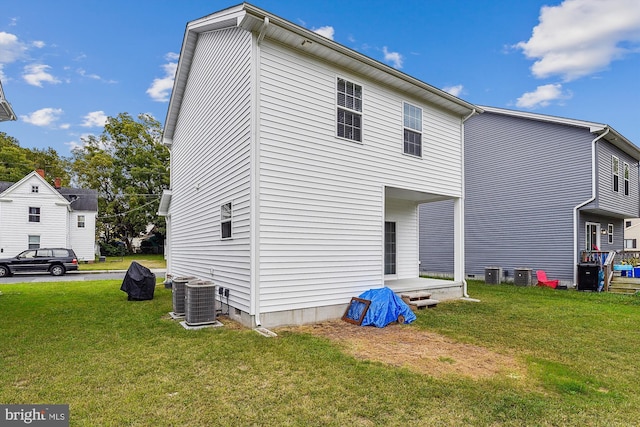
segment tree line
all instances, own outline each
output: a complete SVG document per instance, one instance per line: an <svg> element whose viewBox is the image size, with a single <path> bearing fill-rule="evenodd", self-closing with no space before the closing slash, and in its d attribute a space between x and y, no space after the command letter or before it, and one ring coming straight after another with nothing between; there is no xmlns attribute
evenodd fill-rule
<svg viewBox="0 0 640 427"><path fill-rule="evenodd" d="M60 156L54 148L34 149L21 147L17 139L0 131L0 181L16 182L34 170L45 169L45 179L53 185L55 179L59 178L62 185L93 189L98 191L98 213L96 225L97 239L108 255L121 250L132 251L132 239L144 233L152 225L158 240L162 239L165 231L164 220L156 214L163 189L169 188L169 151L161 142L162 127L160 123L149 114L141 114L134 118L127 113L122 113L114 117L109 117L102 133L98 136L92 135L82 139L82 145L72 150L71 157Z"/></svg>

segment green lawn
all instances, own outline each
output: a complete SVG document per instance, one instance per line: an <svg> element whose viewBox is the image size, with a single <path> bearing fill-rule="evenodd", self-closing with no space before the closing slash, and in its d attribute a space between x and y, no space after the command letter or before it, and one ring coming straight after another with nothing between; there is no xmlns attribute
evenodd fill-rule
<svg viewBox="0 0 640 427"><path fill-rule="evenodd" d="M144 266L151 269L162 268L166 268L166 261L163 255L143 254L137 254L133 255L127 255L120 257L106 257L105 262L86 263L79 263L79 271L113 270L127 270L132 262L135 261Z"/></svg>
<svg viewBox="0 0 640 427"><path fill-rule="evenodd" d="M0 284L0 402L6 404L69 403L72 426L324 426L469 425L486 426L615 426L638 425L640 410L639 356L640 352L640 297L470 283L470 294L483 302L449 302L418 313L418 320L407 328L424 329L500 353L514 354L526 370L526 379L503 377L476 379L453 375L441 378L418 374L405 368L355 359L327 339L292 331L280 331L278 338L268 338L234 325L189 332L166 316L171 309L171 292L158 285L153 301L129 302L118 281ZM442 356L442 364L456 361Z"/></svg>

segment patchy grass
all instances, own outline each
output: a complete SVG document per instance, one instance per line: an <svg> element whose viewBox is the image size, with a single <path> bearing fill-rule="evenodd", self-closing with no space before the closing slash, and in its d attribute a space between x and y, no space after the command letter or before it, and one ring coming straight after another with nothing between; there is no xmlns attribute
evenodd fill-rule
<svg viewBox="0 0 640 427"><path fill-rule="evenodd" d="M166 268L166 261L163 255L143 254L136 254L134 255L128 255L120 257L106 257L105 262L85 263L79 264L79 270L82 271L110 270L127 270L132 262L135 261L144 266L150 269Z"/></svg>
<svg viewBox="0 0 640 427"><path fill-rule="evenodd" d="M430 375L428 367L420 372L377 359L353 356L343 344L300 328L281 329L277 338L266 338L222 318L225 327L188 332L166 315L171 309L171 292L158 285L153 301L129 302L116 281L0 284L0 338L0 402L8 404L41 403L70 403L71 426L121 425L140 426L277 425L332 426L423 425L445 426L456 425L503 426L542 425L632 425L637 424L640 390L637 356L640 351L640 297L470 283L470 294L482 303L458 302L440 303L437 308L418 312L418 320L401 331L436 334L452 342L515 359L524 370L517 375L495 375L475 377L453 373L442 376ZM432 362L455 367L461 355L441 353Z"/></svg>

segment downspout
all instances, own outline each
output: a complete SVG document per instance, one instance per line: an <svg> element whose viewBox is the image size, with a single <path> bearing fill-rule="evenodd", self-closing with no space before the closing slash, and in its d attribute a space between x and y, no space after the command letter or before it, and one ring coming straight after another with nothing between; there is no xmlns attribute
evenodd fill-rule
<svg viewBox="0 0 640 427"><path fill-rule="evenodd" d="M605 132L592 140L592 147L591 151L592 161L592 169L591 173L592 187L592 193L590 198L583 202L577 205L573 209L573 232L574 236L573 243L573 259L576 264L574 266L574 272L573 277L574 285L577 284L577 271L578 249L578 210L583 207L592 202L596 199L597 186L596 183L596 146L597 142L609 133L610 129L608 126Z"/></svg>
<svg viewBox="0 0 640 427"><path fill-rule="evenodd" d="M462 229L461 231L462 235L461 240L464 247L464 243L465 239L464 232L465 225L464 224L464 211L465 189L465 160L464 153L465 139L464 124L469 118L478 113L474 107L470 114L463 118L461 122L461 135L462 145L461 160L462 182L461 215L463 220ZM466 264L465 249L463 248L462 254L463 254L462 266L463 272L462 276L463 292L463 298L469 298L468 291L468 287L466 279Z"/></svg>
<svg viewBox="0 0 640 427"><path fill-rule="evenodd" d="M251 289L251 293L253 300L253 309L256 328L261 326L260 300L259 295L260 290L259 283L259 228L260 221L259 198L259 141L260 131L259 127L261 114L260 113L259 74L261 60L260 45L265 36L266 30L269 25L269 18L265 16L256 40L256 45L253 78L253 94L252 133L251 168L252 172L251 185L251 196L252 200L251 217Z"/></svg>

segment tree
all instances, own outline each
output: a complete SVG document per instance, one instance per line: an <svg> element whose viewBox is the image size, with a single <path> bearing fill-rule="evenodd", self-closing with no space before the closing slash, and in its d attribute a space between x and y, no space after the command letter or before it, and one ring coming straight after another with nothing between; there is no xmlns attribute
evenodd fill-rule
<svg viewBox="0 0 640 427"><path fill-rule="evenodd" d="M102 134L98 137L92 136L83 140L84 146L73 151L73 170L79 185L97 190L99 194L99 213L97 226L101 240L105 242L120 240L126 243L128 250L132 250L131 241L145 231L150 224L156 226L162 233L164 229L164 221L160 222L156 214L162 190L169 187L169 150L161 144L161 124L148 114L140 114L135 121L128 113L122 113L115 117L109 117Z"/></svg>
<svg viewBox="0 0 640 427"><path fill-rule="evenodd" d="M61 185L68 185L70 181L70 176L69 171L70 165L68 159L59 156L57 152L52 148L42 149L29 149L20 147L18 140L0 131L0 180L3 181L15 182L21 179L26 175L36 169L43 169L45 172L45 178L50 184L54 184L56 178L61 178Z"/></svg>

